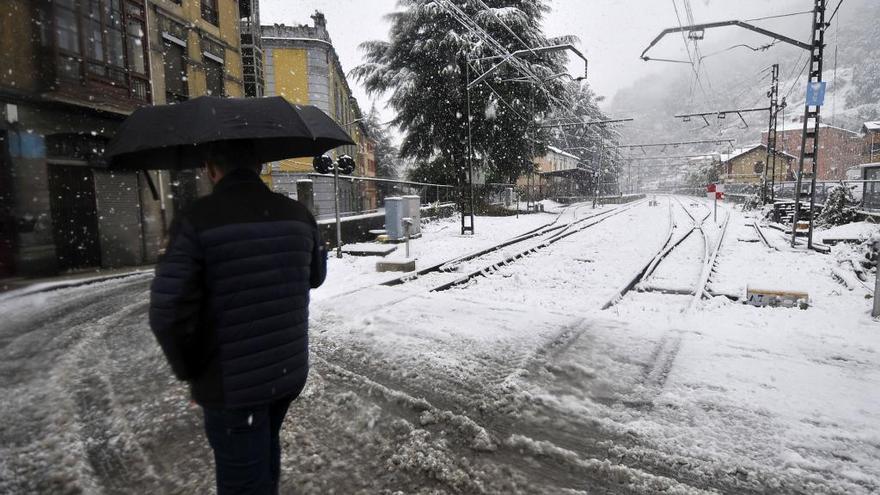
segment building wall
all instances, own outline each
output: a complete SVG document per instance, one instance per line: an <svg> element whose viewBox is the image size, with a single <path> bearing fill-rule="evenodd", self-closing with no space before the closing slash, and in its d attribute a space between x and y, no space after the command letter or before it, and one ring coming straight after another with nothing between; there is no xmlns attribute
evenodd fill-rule
<svg viewBox="0 0 880 495"><path fill-rule="evenodd" d="M860 159L861 163L874 163L880 161L880 132L876 131L867 131L862 138L862 151Z"/></svg>
<svg viewBox="0 0 880 495"><path fill-rule="evenodd" d="M759 162L763 166L767 158L766 153L766 148L761 147L747 152L732 159L722 163L722 171L724 180L729 183L761 183L763 176L763 170L760 174L755 172L755 164ZM793 162L792 158L785 155L777 155L776 160L776 167L775 182L785 181L787 177L789 168ZM769 181L772 170L768 167L767 176Z"/></svg>
<svg viewBox="0 0 880 495"><path fill-rule="evenodd" d="M293 103L314 105L326 113L345 129L356 143L352 146L343 146L331 151L330 155L335 159L343 155L350 155L356 162L355 175L376 177L375 157L371 149L371 142L361 121L362 115L352 96L352 92L331 41L323 14L317 13L312 16L315 25L289 26L282 25L262 26L261 34L264 51L264 62L267 96L282 96ZM264 181L276 190L289 190L289 175L314 173L311 157L278 161L265 170ZM378 189L374 184L364 183L357 186L357 191L346 189L342 192L342 209L346 211L375 208L378 202ZM315 209L319 213L324 215L332 198L326 184L320 181L315 183Z"/></svg>
<svg viewBox="0 0 880 495"><path fill-rule="evenodd" d="M817 168L817 180L843 180L846 176L846 170L859 163L863 144L856 133L840 128L826 126L819 129L819 148ZM802 129L792 129L778 132L777 148L799 158L801 153ZM797 160L792 167L796 173L798 166ZM764 133L762 142L766 144L766 133ZM809 166L805 162L805 167Z"/></svg>
<svg viewBox="0 0 880 495"><path fill-rule="evenodd" d="M240 50L241 42L237 0L218 0L219 25L215 25L202 18L200 2L196 0L183 0L180 5L171 0L149 0L148 32L150 47L150 59L154 99L156 104L168 104L166 97L165 34L175 34L164 28L163 17L183 28L182 39L186 44L186 88L189 99L207 94L207 83L204 52L209 43L223 47L224 72L223 87L225 97L244 97L242 65ZM152 195L141 194L149 199L143 203L145 234L149 241L148 251L155 260L154 241L160 246L174 215L176 201L185 202L193 198L168 198L176 189L171 185L176 180L166 171L155 171L152 176L155 183L167 195L158 201L152 199ZM190 173L194 178L198 195L210 194L212 186L207 178L197 173Z"/></svg>
<svg viewBox="0 0 880 495"><path fill-rule="evenodd" d="M23 91L32 91L36 89L39 75L34 68L38 48L32 22L20 22L24 19L35 19L35 10L32 0L3 0L0 4L0 47L15 47L15 49L3 50L3 54L0 58L0 86Z"/></svg>
<svg viewBox="0 0 880 495"><path fill-rule="evenodd" d="M0 218L3 225L13 225L13 275L52 275L62 266L70 265L70 259L60 260L66 227L58 220L57 191L60 170L72 171L87 179L94 197L95 245L99 252L97 265L108 267L133 265L155 261L170 218L161 207L166 198L156 202L146 184L144 173L108 172L98 163L104 143L112 137L122 120L139 105L165 102L164 64L157 20L159 14L172 17L187 27L186 39L190 63L186 69L190 97L205 93L205 81L200 47L202 39L211 39L223 47L225 93L230 96L242 95L237 0L219 0L219 27L202 20L199 3L193 0L184 0L182 6L167 0L145 0L146 22L145 37L149 83L145 93L130 92L99 81L57 79L58 59L46 57L50 51L40 45L36 27L47 23L21 22L22 19L43 19L53 4L47 0L5 0L0 3L0 77L0 132L4 137L1 175L8 177L11 193L1 195L0 213L11 218ZM167 174L150 172L161 191L168 192L171 186ZM0 270L6 276L10 270Z"/></svg>

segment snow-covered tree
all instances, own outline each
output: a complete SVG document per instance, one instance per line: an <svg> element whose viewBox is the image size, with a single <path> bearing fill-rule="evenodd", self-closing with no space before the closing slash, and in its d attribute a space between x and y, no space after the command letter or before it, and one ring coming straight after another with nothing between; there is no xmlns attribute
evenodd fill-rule
<svg viewBox="0 0 880 495"><path fill-rule="evenodd" d="M616 185L621 167L620 158L614 147L618 140L617 132L613 127L604 125L591 125L589 126L559 127L551 129L551 141L554 146L572 153L582 158L584 164L600 171L599 181L603 188L603 193L616 192ZM594 92L586 82L568 81L564 85L563 97L565 109L556 109L551 114L551 121L563 123L576 121L589 122L604 120L608 118L598 107L601 97L597 97Z"/></svg>
<svg viewBox="0 0 880 495"><path fill-rule="evenodd" d="M470 113L475 163L488 163L487 175L512 181L531 165L533 157L544 153L548 136L540 121L550 110L553 96L561 93L562 83L549 77L564 71L565 53L547 52L521 55L514 61L500 65L488 78L470 90L470 112L467 104L467 79L473 80L499 62L500 58L477 60L519 50L573 41L571 37L550 39L542 33L541 21L548 8L545 0L400 0L401 10L390 15L391 27L389 41L372 41L363 44L366 62L351 71L371 93L389 93L389 104L397 113L393 123L404 133L399 156L414 159L419 165L411 171L418 180L456 184L466 167L468 135L467 117ZM467 29L452 14L450 4L459 9L482 29ZM539 86L533 79L546 80ZM527 75L533 82L523 82Z"/></svg>
<svg viewBox="0 0 880 495"><path fill-rule="evenodd" d="M823 226L833 226L845 224L855 221L857 216L856 203L850 189L841 184L833 189L829 195L826 201L823 209L817 220L817 224Z"/></svg>
<svg viewBox="0 0 880 495"><path fill-rule="evenodd" d="M374 152L376 164L376 171L377 177L384 178L398 178L400 171L400 165L398 156L399 150L394 144L385 125L381 122L381 118L376 108L372 107L370 111L366 116L364 122L370 138L374 140L375 144Z"/></svg>
<svg viewBox="0 0 880 495"><path fill-rule="evenodd" d="M702 163L695 169L689 172L686 178L686 183L688 187L695 188L702 188L709 184L720 182L720 177L721 167L719 163L715 161L707 161Z"/></svg>

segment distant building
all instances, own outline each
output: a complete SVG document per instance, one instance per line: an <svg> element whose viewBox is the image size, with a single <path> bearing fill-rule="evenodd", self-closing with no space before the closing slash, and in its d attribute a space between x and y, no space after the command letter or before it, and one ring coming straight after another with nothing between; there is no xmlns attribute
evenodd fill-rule
<svg viewBox="0 0 880 495"><path fill-rule="evenodd" d="M127 0L55 1L3 0L0 4L0 130L0 277L42 275L87 268L135 265L155 261L167 225L176 206L200 191L193 172L172 178L166 173L149 172L162 194L159 202L153 199L143 172L107 172L102 165L104 148L124 118L139 106L181 100L209 92L219 95L238 96L242 94L237 0ZM167 210L163 207L169 194L173 197Z"/></svg>
<svg viewBox="0 0 880 495"><path fill-rule="evenodd" d="M873 163L880 160L880 121L872 121L864 123L861 129L863 139L862 162L865 163Z"/></svg>
<svg viewBox="0 0 880 495"><path fill-rule="evenodd" d="M239 0L240 29L244 87L245 97L259 97L264 96L265 88L264 69L263 65L264 55L262 44L259 10L259 0Z"/></svg>
<svg viewBox="0 0 880 495"><path fill-rule="evenodd" d="M819 130L819 148L817 166L817 180L842 180L846 178L846 170L861 163L862 141L858 133L841 128L822 123ZM801 152L803 122L788 122L778 130L777 141L777 149L794 156L799 160ZM765 145L767 141L767 135L765 131L762 135L762 141ZM797 161L792 168L796 172L798 168ZM809 165L805 163L805 169ZM810 169L804 172L809 173Z"/></svg>
<svg viewBox="0 0 880 495"><path fill-rule="evenodd" d="M282 24L261 26L261 37L264 54L265 84L265 96L281 96L293 103L314 105L324 111L347 131L356 144L337 148L329 153L336 158L346 154L355 159L356 169L353 175L372 177L376 175L375 156L371 151L375 145L368 136L362 112L352 92L328 32L325 15L317 11L312 17L314 25L287 26ZM295 196L295 182L305 174L313 173L312 158L281 160L272 164L263 178L276 190ZM342 212L366 211L375 208L377 203L377 189L375 184L367 181L346 181L340 194ZM325 216L333 211L332 191L326 180L315 180L314 203L317 215Z"/></svg>
<svg viewBox="0 0 880 495"><path fill-rule="evenodd" d="M367 133L361 110L351 90L327 29L326 19L323 13L317 12L312 16L315 25L288 26L281 24L260 27L264 51L265 51L266 96L282 96L294 103L310 104L318 107L343 126L357 144L338 148L332 153L336 156L348 155L356 159L359 170L366 170L365 160ZM312 172L312 159L282 161L272 170L286 172Z"/></svg>
<svg viewBox="0 0 880 495"><path fill-rule="evenodd" d="M767 157L767 147L763 144L757 144L738 149L726 154L721 154L721 179L726 183L761 183L764 176ZM796 160L794 156L777 150L776 154L775 177L773 173L773 165L772 158L766 175L769 182L774 176L776 182L781 182L791 179L792 167Z"/></svg>
<svg viewBox="0 0 880 495"><path fill-rule="evenodd" d="M579 157L555 147L549 146L547 151L543 156L537 157L533 160L536 174L531 177L524 175L517 180L517 185L521 187L530 187L533 193L541 197L550 197L556 199L587 194L592 176L592 170L583 166Z"/></svg>

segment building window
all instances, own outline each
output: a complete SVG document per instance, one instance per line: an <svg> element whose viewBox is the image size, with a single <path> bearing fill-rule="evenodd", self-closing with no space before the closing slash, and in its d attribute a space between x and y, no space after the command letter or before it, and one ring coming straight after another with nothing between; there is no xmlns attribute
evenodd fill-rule
<svg viewBox="0 0 880 495"><path fill-rule="evenodd" d="M206 83L207 94L211 96L224 96L224 85L223 81L224 77L224 68L222 64L210 59L206 59L205 61Z"/></svg>
<svg viewBox="0 0 880 495"><path fill-rule="evenodd" d="M77 9L75 0L57 0L55 4L55 38L58 50L58 75L62 78L79 79L81 75L81 65L78 60L80 56L80 34L77 19Z"/></svg>
<svg viewBox="0 0 880 495"><path fill-rule="evenodd" d="M62 78L81 78L86 75L130 90L130 96L146 101L149 97L146 58L143 0L56 0L53 4L53 11L55 30L54 42L58 53L58 75Z"/></svg>
<svg viewBox="0 0 880 495"><path fill-rule="evenodd" d="M207 38L202 39L203 56L206 78L206 83L207 94L213 96L225 96L224 85L225 70L224 65L225 48L219 43Z"/></svg>
<svg viewBox="0 0 880 495"><path fill-rule="evenodd" d="M219 15L217 5L217 0L201 0L201 15L204 20L210 23L215 25L219 25Z"/></svg>
<svg viewBox="0 0 880 495"><path fill-rule="evenodd" d="M186 70L185 47L165 39L163 46L165 75L166 102L168 103L184 101L188 99L188 88Z"/></svg>

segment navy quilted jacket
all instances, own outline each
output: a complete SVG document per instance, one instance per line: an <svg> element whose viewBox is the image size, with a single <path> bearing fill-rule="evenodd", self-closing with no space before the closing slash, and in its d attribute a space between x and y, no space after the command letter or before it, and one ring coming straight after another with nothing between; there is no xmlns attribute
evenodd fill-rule
<svg viewBox="0 0 880 495"><path fill-rule="evenodd" d="M320 286L325 279L327 255L314 218L302 204L269 190L255 172L236 169L221 180L210 195L196 201L188 211L176 219L165 255L159 261L151 288L150 325L176 376L189 382L195 401L209 407L240 408L264 404L279 399L298 395L305 383L308 372L308 310L310 289Z"/></svg>

